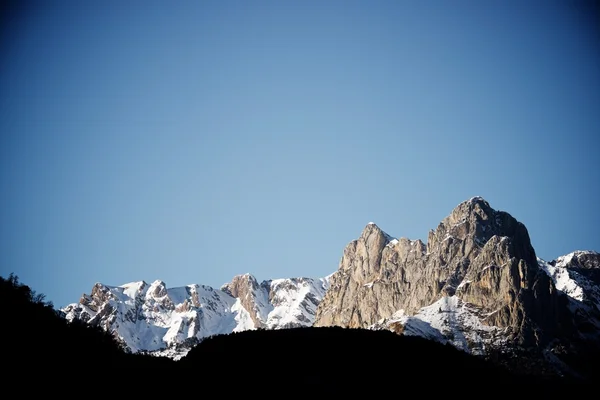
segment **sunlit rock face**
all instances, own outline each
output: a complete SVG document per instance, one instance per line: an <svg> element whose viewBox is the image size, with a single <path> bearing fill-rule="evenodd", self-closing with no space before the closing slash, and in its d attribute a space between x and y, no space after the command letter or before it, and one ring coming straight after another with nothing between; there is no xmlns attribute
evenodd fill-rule
<svg viewBox="0 0 600 400"><path fill-rule="evenodd" d="M550 276L540 267L526 227L506 212L494 210L482 197L475 197L461 203L429 233L427 243L405 238L394 239L372 223L367 225L358 239L351 242L345 248L337 271L331 276L330 289L318 307L315 326L370 327L386 319L397 321L422 314L431 316L431 310L422 310L438 303L438 312L446 316L446 324L454 324L453 336L459 328L468 331L477 330L476 335L465 335L464 347L481 349L483 342L509 342L524 346L540 346L569 330L561 322L566 316L565 302L558 293ZM455 314L459 311L470 315L471 327Z"/></svg>

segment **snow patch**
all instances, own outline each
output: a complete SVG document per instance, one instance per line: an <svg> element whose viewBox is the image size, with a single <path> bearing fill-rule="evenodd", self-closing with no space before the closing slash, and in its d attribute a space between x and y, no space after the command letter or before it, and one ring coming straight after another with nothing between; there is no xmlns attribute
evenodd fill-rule
<svg viewBox="0 0 600 400"><path fill-rule="evenodd" d="M568 254L558 257L556 261L556 266L563 267L565 267L572 262L574 257L579 256L592 254L593 255L597 255L598 253L594 251L582 250L577 250Z"/></svg>
<svg viewBox="0 0 600 400"><path fill-rule="evenodd" d="M142 290L146 285L147 284L143 281L138 281L140 282L133 282L119 286L124 289L123 290L123 294L128 297L132 299L134 299Z"/></svg>
<svg viewBox="0 0 600 400"><path fill-rule="evenodd" d="M554 282L556 289L564 293L573 299L582 302L584 299L584 291L577 279L573 279L577 274L573 271L569 271L569 269L565 266L571 261L574 254L570 254L559 258L554 266L538 257L537 260L539 265Z"/></svg>
<svg viewBox="0 0 600 400"><path fill-rule="evenodd" d="M306 278L280 279L271 281L270 287L270 291L273 295L271 299L272 305L272 311L269 312L265 321L267 328L271 329L275 329L287 327L312 326L318 305L328 289L331 275L320 279Z"/></svg>
<svg viewBox="0 0 600 400"><path fill-rule="evenodd" d="M487 270L494 266L495 265L489 265L487 266L486 266L482 269L481 269L480 273L482 273Z"/></svg>
<svg viewBox="0 0 600 400"><path fill-rule="evenodd" d="M456 288L457 292L459 290L466 285L471 283L472 282L471 280L463 279L461 282Z"/></svg>
<svg viewBox="0 0 600 400"><path fill-rule="evenodd" d="M449 343L461 350L475 354L483 354L486 344L499 341L495 335L503 330L497 327L482 324L478 310L465 303L456 296L445 296L429 306L421 308L418 313L412 316L406 315L403 310L397 311L393 316L370 327L372 329L380 329L391 328L396 321L404 326L403 334L422 337L435 340L444 343Z"/></svg>
<svg viewBox="0 0 600 400"><path fill-rule="evenodd" d="M483 197L479 196L473 196L475 197L471 197L468 201L470 203L478 202L481 201L485 201Z"/></svg>
<svg viewBox="0 0 600 400"><path fill-rule="evenodd" d="M400 242L396 239L392 239L386 246L389 246L390 247L395 245L399 243Z"/></svg>

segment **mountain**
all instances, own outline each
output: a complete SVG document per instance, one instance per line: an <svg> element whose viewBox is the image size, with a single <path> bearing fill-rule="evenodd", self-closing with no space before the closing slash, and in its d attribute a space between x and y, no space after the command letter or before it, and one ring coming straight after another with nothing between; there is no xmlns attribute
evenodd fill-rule
<svg viewBox="0 0 600 400"><path fill-rule="evenodd" d="M365 227L360 237L346 246L338 270L331 276L329 289L318 308L314 326L339 326L353 328L388 329L405 335L416 335L451 344L467 352L493 358L501 358L513 368L537 369L561 374L573 371L567 355L598 351L599 318L598 276L600 259L596 252L577 252L549 263L537 258L526 227L506 212L494 210L482 197L474 197L461 203L433 230L429 232L427 244L405 238L394 239L372 222ZM509 359L518 353L518 361Z"/></svg>
<svg viewBox="0 0 600 400"><path fill-rule="evenodd" d="M180 359L199 343L211 336L253 330L276 330L299 327L341 327L394 332L403 336L419 336L495 362L518 372L551 376L600 377L596 367L600 354L600 254L592 251L577 251L548 262L537 257L526 227L505 211L494 210L482 197L474 197L459 204L429 233L427 243L402 237L394 238L371 222L365 226L359 238L345 246L337 271L322 279L297 278L270 280L260 283L250 274L237 276L219 289L198 285L169 289L160 280L150 284L139 282L119 286L95 285L90 295L83 295L79 303L70 305L62 310L69 320L81 320L109 331L132 352L148 352Z"/></svg>
<svg viewBox="0 0 600 400"><path fill-rule="evenodd" d="M268 280L259 284L251 274L235 276L232 281L217 289L208 286L195 284L182 287L168 288L164 282L158 280L150 284L143 281L113 287L96 282L90 295L84 294L78 303L70 304L61 310L68 321L81 320L110 332L132 352L147 352L179 359L201 340L209 336L253 329L276 329L312 326L318 304L328 288L328 279L297 278Z"/></svg>

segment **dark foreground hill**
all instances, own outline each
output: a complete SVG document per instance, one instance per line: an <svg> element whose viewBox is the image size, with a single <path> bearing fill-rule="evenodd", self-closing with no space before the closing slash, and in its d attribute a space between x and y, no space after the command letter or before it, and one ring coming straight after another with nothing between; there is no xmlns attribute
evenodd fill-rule
<svg viewBox="0 0 600 400"><path fill-rule="evenodd" d="M16 376L25 373L31 377L41 377L55 373L65 373L91 365L100 366L107 365L112 366L131 367L152 363L152 365L168 365L173 364L169 360L148 356L128 354L110 334L98 327L92 326L80 321L67 322L53 307L52 303L44 302L44 294L38 294L29 287L19 282L18 277L10 275L7 279L0 277L0 343L2 343L1 359L4 366L8 367L3 373Z"/></svg>
<svg viewBox="0 0 600 400"><path fill-rule="evenodd" d="M61 393L83 389L111 392L122 385L165 394L176 388L188 390L190 384L203 393L228 398L237 394L315 398L332 395L387 394L400 396L406 393L451 395L474 390L491 394L517 387L530 389L538 393L557 393L566 389L570 394L585 381L573 381L559 378L545 379L513 374L505 369L445 345L419 338L399 336L391 332L338 328L300 328L274 331L256 330L211 337L203 341L179 361L157 357L126 353L107 332L83 323L69 323L38 295L11 275L8 279L0 278L0 310L3 375L5 382L29 381L32 385L21 385L22 394Z"/></svg>

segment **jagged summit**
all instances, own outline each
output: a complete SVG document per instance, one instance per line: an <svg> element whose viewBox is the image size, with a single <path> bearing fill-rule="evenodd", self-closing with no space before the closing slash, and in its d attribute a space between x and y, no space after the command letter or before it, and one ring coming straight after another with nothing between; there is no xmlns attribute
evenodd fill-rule
<svg viewBox="0 0 600 400"><path fill-rule="evenodd" d="M474 196L464 202L473 203L483 203L488 205L489 206L488 202L481 196Z"/></svg>
<svg viewBox="0 0 600 400"><path fill-rule="evenodd" d="M445 301L454 304L470 304L486 315L485 324L501 329L511 329L512 339L520 343L536 343L547 339L535 331L543 330L553 334L557 324L550 316L556 301L553 294L549 277L540 269L525 226L506 212L494 210L483 197L473 197L456 206L429 234L427 244L402 238L389 245L393 240L375 225L367 225L358 239L349 243L345 250L337 273L331 277L331 287L337 289L328 291L319 307L315 323L318 326L340 325L350 327L367 327L400 311L405 315L410 315L438 301ZM539 301L544 301L546 309L539 308Z"/></svg>
<svg viewBox="0 0 600 400"><path fill-rule="evenodd" d="M450 214L450 216L453 216L457 219L461 218L465 218L474 213L485 219L486 215L488 216L493 214L497 211L491 207L489 202L480 196L476 196L461 202L454 208Z"/></svg>
<svg viewBox="0 0 600 400"><path fill-rule="evenodd" d="M458 204L439 224L436 228L429 231L427 242L427 252L431 253L442 243L448 240L459 239L463 241L469 241L472 247L482 248L493 236L506 237L523 248L519 249L519 254L533 263L535 259L535 253L531 245L529 235L525 225L514 218L508 212L493 209L487 200L480 196L475 196ZM365 239L371 236L382 237L389 242L398 240L384 231L374 222L369 222L364 228L360 237Z"/></svg>
<svg viewBox="0 0 600 400"><path fill-rule="evenodd" d="M368 222L363 229L363 233L366 232L378 231L382 231L380 227L374 222Z"/></svg>
<svg viewBox="0 0 600 400"><path fill-rule="evenodd" d="M236 275L232 278L231 282L228 282L224 284L220 287L220 290L228 291L231 290L231 287L236 285L241 282L243 282L246 284L253 284L257 285L258 283L255 277L250 273L246 273L242 274Z"/></svg>
<svg viewBox="0 0 600 400"><path fill-rule="evenodd" d="M496 212L484 198L480 197L473 197L468 200L463 201L456 206L445 220L450 220L456 223L462 222L466 219L477 216L482 220L486 220L492 218Z"/></svg>
<svg viewBox="0 0 600 400"><path fill-rule="evenodd" d="M129 283L118 286L109 286L98 283L93 286L91 294L84 294L78 303L70 304L61 310L68 320L78 319L103 328L111 332L133 352L145 351L178 359L205 337L258 328L278 329L312 325L317 307L329 285L329 277L319 279L305 278L289 278L264 281L260 285L252 274L237 275L218 291L209 286L194 284L181 287L167 288L165 282L157 280L150 284L143 281Z"/></svg>
<svg viewBox="0 0 600 400"><path fill-rule="evenodd" d="M600 268L600 253L595 251L587 250L577 250L562 256L558 257L556 261L557 264L565 265L569 264L585 268Z"/></svg>
<svg viewBox="0 0 600 400"><path fill-rule="evenodd" d="M390 235L382 230L377 224L373 222L369 222L364 228L361 234L362 238L366 239L374 235L374 238L382 238L384 241L389 242L396 239ZM375 240L377 239L370 239Z"/></svg>
<svg viewBox="0 0 600 400"><path fill-rule="evenodd" d="M479 251L491 239L495 236L508 238L514 247L515 256L524 259L530 263L535 263L536 258L527 229L524 224L518 221L507 212L493 209L488 202L481 197L474 197L457 205L447 217L442 220L436 229L430 230L427 243L428 253L434 253L440 246L445 247L447 241L461 240L465 245L468 253L472 251Z"/></svg>
<svg viewBox="0 0 600 400"><path fill-rule="evenodd" d="M571 275L576 275L585 277L596 285L600 285L600 253L588 250L577 250L566 255L559 257L555 260L550 262L549 264L554 267L571 271ZM598 309L600 312L600 288L597 289L598 305Z"/></svg>

